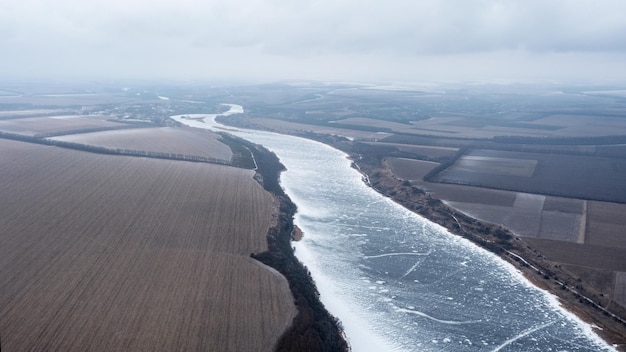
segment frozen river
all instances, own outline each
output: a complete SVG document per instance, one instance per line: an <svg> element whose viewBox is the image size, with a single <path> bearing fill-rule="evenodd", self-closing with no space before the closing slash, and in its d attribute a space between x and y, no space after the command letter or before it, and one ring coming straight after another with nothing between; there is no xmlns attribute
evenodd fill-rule
<svg viewBox="0 0 626 352"><path fill-rule="evenodd" d="M596 336L590 326L558 306L556 298L534 287L513 267L496 256L405 209L366 186L358 172L352 168L345 154L321 143L291 136L227 127L230 133L266 147L275 153L288 170L281 175L281 184L298 209L294 222L304 231L304 239L294 244L297 256L310 270L321 294L322 301L333 315L340 319L354 351L607 351L614 350ZM204 122L173 116L175 120L198 128L216 129L222 126L214 122L215 115L206 115ZM231 104L229 114L243 112L242 106Z"/></svg>

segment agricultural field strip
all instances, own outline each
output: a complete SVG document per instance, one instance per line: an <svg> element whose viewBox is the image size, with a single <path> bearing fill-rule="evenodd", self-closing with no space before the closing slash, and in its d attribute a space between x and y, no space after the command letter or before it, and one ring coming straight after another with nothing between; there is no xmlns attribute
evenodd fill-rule
<svg viewBox="0 0 626 352"><path fill-rule="evenodd" d="M573 115L555 114L533 121L533 123L549 126L556 126L560 128L554 132L553 136L565 137L586 136L605 136L618 135L626 133L625 121L623 118L591 115Z"/></svg>
<svg viewBox="0 0 626 352"><path fill-rule="evenodd" d="M391 133L381 132L370 132L339 128L327 127L287 121L263 118L246 119L246 121L254 125L258 125L262 128L267 129L281 133L287 133L310 132L344 136L352 139L373 140L379 140L392 135Z"/></svg>
<svg viewBox="0 0 626 352"><path fill-rule="evenodd" d="M33 348L76 350L100 349L105 345L107 350L153 349L159 346L198 348L217 345L222 350L268 350L293 317L294 311L286 281L275 272L250 259L248 254L266 249L265 239L271 208L271 198L251 179L252 171L213 165L157 160L98 156L55 148L34 148L28 144L2 140L0 145L20 153L19 158L1 159L3 182L0 188L4 202L0 209L3 225L0 261L3 290L0 319L4 348L27 342Z"/></svg>
<svg viewBox="0 0 626 352"><path fill-rule="evenodd" d="M445 201L445 203L466 214L477 219L506 227L519 236L528 237L537 237L539 234L541 221L542 217L540 212L527 209L518 209L511 207L495 205L477 203L457 202Z"/></svg>
<svg viewBox="0 0 626 352"><path fill-rule="evenodd" d="M14 104L37 106L56 107L56 109L62 109L71 106L84 106L108 104L133 104L162 103L159 99L150 100L142 99L141 97L115 94L99 93L101 94L91 94L87 95L73 94L61 95L63 94L51 95L31 95L9 96L2 100L9 101Z"/></svg>
<svg viewBox="0 0 626 352"><path fill-rule="evenodd" d="M521 236L541 238L577 243L580 235L580 231L584 231L587 239L584 243L600 246L626 248L626 239L622 235L626 230L626 226L613 224L602 219L597 219L592 215L588 215L586 230L581 227L585 225L580 210L573 206L564 207L557 210L548 210L554 208L545 206L539 209L535 209L520 207L516 208L511 205L506 205L496 198L493 203L488 196L480 196L480 189L475 187L456 185L448 185L455 190L450 192L437 185L429 185L435 197L444 199L451 206L475 218L492 223L501 224ZM582 200L569 199L565 198L547 197L547 199L558 199L564 202L582 203ZM452 201L448 199L459 199L462 201Z"/></svg>
<svg viewBox="0 0 626 352"><path fill-rule="evenodd" d="M626 255L626 248L614 248L602 246L589 245L585 245L569 242L559 241L537 238L526 238L525 240L542 253L546 257L553 261L557 262L607 270L618 272L626 272L626 263L623 259Z"/></svg>
<svg viewBox="0 0 626 352"><path fill-rule="evenodd" d="M240 165L238 161L233 159L233 152L229 146L213 138L206 139L198 136L195 137L196 140L194 144L193 138L184 139L179 143L175 143L175 137L167 146L154 140L150 142L141 144L137 139L126 139L126 143L142 146L142 149L110 148L89 143L80 143L72 142L50 137L45 138L37 135L28 135L0 131L0 139L15 140L30 143L71 149L99 154L144 157L159 159L177 160L210 163L224 165L235 165L245 168L251 168L246 165ZM98 132L108 132L113 133L121 128L109 127L104 130ZM127 125L122 125L124 130L134 130L137 126ZM176 151L185 151L189 152L190 150L202 152L191 154L181 154ZM86 134L88 133L74 133L69 130L65 136ZM187 144L187 149L183 147ZM180 136L177 138L184 138Z"/></svg>
<svg viewBox="0 0 626 352"><path fill-rule="evenodd" d="M339 120L334 122L348 125L370 127L377 127L399 133L418 134L432 134L444 136L454 133L459 137L480 138L491 138L495 136L512 135L535 137L568 137L582 134L598 136L615 134L620 130L625 132L623 119L611 117L585 116L552 115L533 121L538 126L554 127L549 129L526 128L522 125L518 126L508 126L490 125L488 120L482 125L471 127L462 124L465 120L469 123L473 121L463 118L431 118L426 120L414 121L409 125L395 122L369 118L350 118ZM459 122L463 126L456 126Z"/></svg>
<svg viewBox="0 0 626 352"><path fill-rule="evenodd" d="M420 176L433 167L433 163L418 160L394 158L385 159L395 176L404 179L411 179L413 183L425 189L454 208L480 220L503 225L520 235L544 239L540 251L549 258L564 267L569 267L576 277L580 275L586 281L600 280L604 272L608 276L605 281L599 282L594 281L593 287L606 294L612 294L613 300L623 307L626 302L626 274L620 266L626 253L626 239L623 235L626 230L626 221L623 216L626 210L626 205L538 195L524 195L514 192L458 185L424 183ZM543 250L542 248L560 248L559 244L568 242L578 246L572 248L577 254L569 256L554 256L552 252ZM592 245L584 245L579 242L581 232L585 243ZM588 257L607 256L601 259L590 260ZM539 206L539 213L534 209ZM605 253L602 248L609 249Z"/></svg>
<svg viewBox="0 0 626 352"><path fill-rule="evenodd" d="M450 170L455 170L501 175L505 175L527 177L531 177L537 164L537 160L493 157L470 155L463 155Z"/></svg>
<svg viewBox="0 0 626 352"><path fill-rule="evenodd" d="M432 192L435 197L443 199L452 206L475 217L489 222L501 224L510 228L520 235L572 242L576 242L581 231L585 231L586 243L610 247L626 248L626 237L621 235L626 231L626 221L623 216L626 211L626 205L602 202L590 202L590 211L583 220L582 214L584 201L575 199L554 197L546 197L539 195L527 195L542 201L533 206L530 198L526 201L516 192L486 189L458 185L426 184L415 181ZM433 167L433 163L410 159L390 158L386 161L396 176L402 179L418 180ZM540 226L529 226L529 223L535 223ZM586 230L582 228L584 219ZM524 211L528 206L532 209Z"/></svg>
<svg viewBox="0 0 626 352"><path fill-rule="evenodd" d="M74 118L33 117L27 117L18 119L4 120L0 120L0 131L23 134L33 136L40 134L66 132L74 131L93 128L122 127L127 125L118 122L110 121L101 116L87 117L81 116Z"/></svg>
<svg viewBox="0 0 626 352"><path fill-rule="evenodd" d="M616 280L615 289L613 297L618 303L625 307L626 307L626 272L620 272L616 274Z"/></svg>
<svg viewBox="0 0 626 352"><path fill-rule="evenodd" d="M550 239L556 246L563 241L577 243L580 231L585 232L582 215L584 201L566 198L546 197L543 202L543 210L539 215L531 209L519 208L513 208L513 204L506 205L503 196L507 194L516 194L515 192L503 191L456 185L426 184L434 192L434 196L441 199L452 198L466 199L466 202L454 202L446 201L446 203L463 212L481 220L502 225L521 235ZM599 246L585 246L576 248L580 259L576 255L565 258L547 256L565 267L569 261L577 273L585 268L589 273L583 277L585 281L593 279L608 269L609 276L621 274L612 270L625 254L612 249L616 247L625 249L623 238L615 234L623 234L626 228L622 227L619 231L605 232L598 231L598 226L587 227L588 236L597 240L590 244L597 244L604 245L611 249L605 260L588 261L584 258L589 255L597 255ZM620 226L609 222L624 221L621 211L626 205L612 203L596 202L596 213L604 215L594 222L606 226ZM593 285L605 293L614 292L618 304L624 305L617 297L623 297L626 287L626 280L616 282L611 279L608 288L598 284ZM589 264L593 267L584 267Z"/></svg>
<svg viewBox="0 0 626 352"><path fill-rule="evenodd" d="M452 152L456 152L459 148L451 147L436 146L428 145L410 144L392 143L377 142L373 143L367 143L370 144L375 144L380 145L393 146L401 148L413 148L421 150L436 150Z"/></svg>
<svg viewBox="0 0 626 352"><path fill-rule="evenodd" d="M589 201L587 209L587 231L585 243L615 247L626 248L626 217L623 216L626 214L626 204L609 203L605 202Z"/></svg>
<svg viewBox="0 0 626 352"><path fill-rule="evenodd" d="M49 138L53 140L92 145L107 148L118 148L154 152L188 155L219 159L226 161L230 161L233 155L231 149L226 145L218 141L219 136L209 131L186 128L158 127L138 128L126 130L117 130L68 135Z"/></svg>
<svg viewBox="0 0 626 352"><path fill-rule="evenodd" d="M15 118L17 119L30 117L49 116L53 116L70 113L70 111L63 109L37 109L35 110L4 110L0 111L0 119L10 119Z"/></svg>
<svg viewBox="0 0 626 352"><path fill-rule="evenodd" d="M405 130L393 130L397 132L420 134L432 134L445 137L453 133L458 137L475 138L490 138L500 135L509 135L511 134L537 137L551 135L552 132L544 131L539 131L536 129L522 127L524 126L514 127L506 127L495 125L490 125L488 121L483 124L477 124L471 120L455 118L430 118L430 119L412 122L412 128ZM431 133L424 133L428 131Z"/></svg>
<svg viewBox="0 0 626 352"><path fill-rule="evenodd" d="M530 193L617 202L626 202L626 190L623 186L622 176L626 171L626 161L620 158L581 156L499 151L493 150L475 149L465 156L477 156L503 158L507 158L519 160L537 160L532 177L521 177L517 175L498 175L489 173L471 172L454 168L457 164L445 170L435 177L435 181L517 191Z"/></svg>
<svg viewBox="0 0 626 352"><path fill-rule="evenodd" d="M411 125L394 122L380 119L368 118L356 118L352 117L354 118L349 118L335 121L331 121L331 123L338 123L344 125L362 126L369 127L376 127L380 128L387 129L399 132L403 132L411 129Z"/></svg>
<svg viewBox="0 0 626 352"><path fill-rule="evenodd" d="M397 148L401 152L411 153L415 155L424 156L428 158L435 159L443 157L450 157L454 155L458 148L452 148L436 146L422 145L416 145L395 143L375 142L366 142L366 144L377 146L385 146Z"/></svg>
<svg viewBox="0 0 626 352"><path fill-rule="evenodd" d="M427 183L422 180L422 175L427 173L438 164L433 162L402 158L387 158L387 163L392 169L392 173L402 179L406 179L410 180L419 187L433 193L435 197L457 202L474 203L499 206L512 207L516 198L516 192L472 187L465 187L457 185L434 183Z"/></svg>
<svg viewBox="0 0 626 352"><path fill-rule="evenodd" d="M434 166L438 165L437 163L404 158L387 158L386 162L391 169L393 174L397 176L398 178L408 180L419 180L423 178Z"/></svg>

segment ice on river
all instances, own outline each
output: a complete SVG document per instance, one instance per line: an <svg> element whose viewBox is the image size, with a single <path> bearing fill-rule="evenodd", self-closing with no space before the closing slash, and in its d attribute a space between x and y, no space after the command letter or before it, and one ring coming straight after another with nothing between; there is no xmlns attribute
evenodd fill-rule
<svg viewBox="0 0 626 352"><path fill-rule="evenodd" d="M320 292L322 301L333 315L340 319L354 351L605 351L613 350L595 334L590 326L560 307L556 298L534 287L513 267L496 256L418 216L379 194L364 184L360 175L343 153L323 144L296 137L265 132L236 129L215 123L215 115L206 115L205 119L172 118L189 126L212 129L229 129L230 133L262 145L275 152L287 169L281 176L281 184L298 208L294 221L304 231L304 238L294 244L298 258L309 268ZM229 112L243 111L243 107L231 103Z"/></svg>

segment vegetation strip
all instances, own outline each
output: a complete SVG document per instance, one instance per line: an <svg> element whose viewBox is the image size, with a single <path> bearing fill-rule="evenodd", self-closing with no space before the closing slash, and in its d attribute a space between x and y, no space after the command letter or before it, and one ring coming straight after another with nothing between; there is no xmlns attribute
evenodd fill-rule
<svg viewBox="0 0 626 352"><path fill-rule="evenodd" d="M112 155L118 155L142 157L160 159L210 163L214 164L231 165L229 162L220 159L174 153L155 152L139 150L135 150L116 148L109 148L85 144L62 141L44 138L28 136L0 131L0 138L45 145L53 146L99 154Z"/></svg>
<svg viewBox="0 0 626 352"><path fill-rule="evenodd" d="M242 142L252 152L258 164L257 173L261 176L257 178L265 190L273 194L280 201L280 211L278 223L268 232L268 251L261 253L252 253L251 257L274 268L287 278L298 312L291 327L287 330L278 343L276 351L349 351L348 344L344 338L340 322L327 311L319 299L319 293L308 269L295 257L291 243L292 234L294 230L293 217L297 208L282 189L279 183L279 175L284 169L275 154L262 147L242 140Z"/></svg>

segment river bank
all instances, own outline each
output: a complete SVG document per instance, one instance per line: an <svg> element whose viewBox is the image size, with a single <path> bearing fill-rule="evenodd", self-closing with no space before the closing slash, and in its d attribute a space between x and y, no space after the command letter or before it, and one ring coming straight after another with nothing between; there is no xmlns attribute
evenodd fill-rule
<svg viewBox="0 0 626 352"><path fill-rule="evenodd" d="M284 169L275 154L262 147L248 142L241 141L253 154L258 166L256 178L266 191L271 192L277 201L279 209L276 220L268 233L268 251L261 253L252 253L251 257L275 269L287 278L298 313L294 319L292 325L283 335L276 346L276 351L348 351L349 349L339 321L329 313L319 299L319 294L315 284L307 268L295 257L291 242L293 234L299 230L294 225L293 218L296 211L296 206L283 191L279 183L280 174Z"/></svg>
<svg viewBox="0 0 626 352"><path fill-rule="evenodd" d="M525 241L504 227L475 219L451 207L407 181L396 178L386 164L384 155L373 153L367 153L368 148L356 148L357 143L338 136L321 135L314 133L304 133L300 136L322 142L346 153L353 162L353 166L362 173L364 182L381 194L393 200L407 209L445 228L451 233L465 238L497 255L515 267L534 285L556 296L563 307L591 325L595 333L620 351L626 351L626 321L622 314L618 315L605 309L600 302L600 294L585 282L565 271L558 264L551 261Z"/></svg>
<svg viewBox="0 0 626 352"><path fill-rule="evenodd" d="M591 324L582 326L592 336L601 335L604 339L618 344L621 332L615 330L615 323L610 322L612 318L607 312L605 323L598 323L604 314L603 310L597 320L586 311L585 305L591 305L594 300L586 298L592 296L590 292L586 292L586 287L558 267L548 261L521 239L517 238L507 230L499 226L483 223L467 217L415 187L410 182L395 179L389 169L385 169L381 156L373 153L361 153L357 150L353 149L356 143L341 137L292 132L290 133L322 142L350 155L355 162L354 166L360 170L366 183L374 190L394 200L405 208L447 229L451 233L466 238L509 262L534 285L554 294L546 297L555 306L559 305L554 295L561 298L559 302L571 312L575 313ZM517 338L547 327L555 322L552 320L536 325L521 332L514 340L503 340L504 342L492 342L494 346L503 346L517 340ZM435 319L434 321L444 324L454 324L476 323L482 320L457 321L453 319L443 320ZM399 311L409 312L428 317L421 312L413 310L414 306L408 306L409 310L402 307L395 306ZM496 293L509 296L518 290L512 287L511 294L507 294L507 289ZM385 254L366 257L363 259L382 257L395 254ZM399 248L386 248L386 252L397 253ZM404 253L400 254L425 255L431 252ZM591 334L592 327L600 327L604 330L592 329L595 334ZM573 316L558 307L562 314ZM404 278L417 264L402 275ZM297 198L298 204L307 199ZM466 295L456 289L455 294ZM381 280L377 284L386 285L385 281ZM525 313L534 309L522 309ZM371 285L365 289L373 289L375 286ZM431 250L438 251L439 247L435 247ZM482 295L482 300L490 297ZM523 304L533 304L533 300ZM439 267L448 265L442 262ZM381 272L388 277L388 272ZM565 291L559 295L558 290ZM483 307L489 310L490 305ZM328 170L328 174L336 174ZM552 336L559 340L553 332ZM431 340L434 344L439 340ZM344 194L338 190L334 192ZM346 193L343 197L350 197ZM406 243L399 239L399 243ZM505 315L503 320L508 321ZM482 344L489 343L483 340ZM374 250L379 251L380 246ZM509 314L505 308L504 313ZM564 344L570 344L564 340ZM300 167L305 165L296 164Z"/></svg>
<svg viewBox="0 0 626 352"><path fill-rule="evenodd" d="M561 269L559 265L552 262L523 240L504 227L480 221L463 214L408 182L396 178L386 164L384 158L380 158L352 153L351 147L343 141L339 142L335 140L329 143L349 154L356 168L362 172L366 183L380 193L392 199L406 208L447 229L452 233L461 236L494 253L517 268L534 285L549 292L559 298L560 304L594 327L594 331L606 341L614 346L620 351L626 351L626 322L623 318L608 311L598 303L597 293L585 283Z"/></svg>
<svg viewBox="0 0 626 352"><path fill-rule="evenodd" d="M222 133L222 140L233 149L233 163L246 168L256 169L256 173L254 177L265 190L273 195L276 209L267 235L268 251L260 253L251 253L251 257L275 269L287 279L298 312L291 325L275 345L275 351L334 351L341 352L349 350L340 322L328 312L320 300L319 293L309 271L295 256L291 241L293 236L297 231L294 225L294 216L297 207L285 193L280 184L280 175L285 169L275 154L262 145L256 144L231 134ZM230 107L228 111L219 114L179 115L170 117L177 122L191 127L224 131L225 127L215 123L217 117L243 113L243 107L235 104L221 104Z"/></svg>

